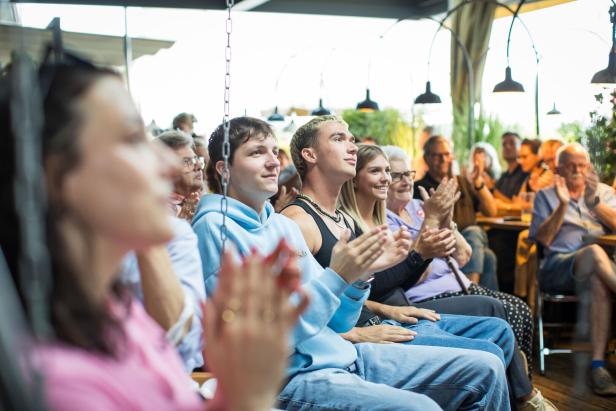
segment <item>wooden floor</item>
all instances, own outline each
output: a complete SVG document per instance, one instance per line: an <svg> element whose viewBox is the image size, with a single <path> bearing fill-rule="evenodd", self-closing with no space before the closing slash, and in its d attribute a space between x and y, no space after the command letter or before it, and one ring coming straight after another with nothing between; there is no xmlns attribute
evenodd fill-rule
<svg viewBox="0 0 616 411"><path fill-rule="evenodd" d="M616 410L616 397L601 397L594 395L587 384L587 373L590 356L584 352L576 354L565 354L553 355L546 357L546 376L541 376L538 371L538 358L535 359L534 366L535 370L533 380L534 385L541 390L542 394L556 405L560 411L585 411ZM609 366L613 375L616 376L616 358L612 355Z"/></svg>

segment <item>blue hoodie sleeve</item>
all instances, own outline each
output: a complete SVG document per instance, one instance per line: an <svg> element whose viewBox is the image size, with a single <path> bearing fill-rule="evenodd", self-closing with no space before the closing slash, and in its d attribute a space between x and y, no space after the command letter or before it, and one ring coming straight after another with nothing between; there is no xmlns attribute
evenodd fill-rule
<svg viewBox="0 0 616 411"><path fill-rule="evenodd" d="M346 281L331 269L323 269L316 261L309 251L302 235L295 223L277 214L277 218L283 218L288 221L278 221L282 226L275 238L262 238L270 243L276 242L285 237L294 246L301 256L298 261L302 275L302 287L310 298L310 303L306 311L302 314L293 330L291 337L293 345L297 345L318 334L329 325L335 332L346 332L355 325L363 302L367 297L367 293L360 290L352 291ZM193 220L193 228L197 235L204 273L206 291L209 297L215 291L220 263L220 254L221 246L220 235L221 217L216 213L209 213ZM262 244L239 244L240 233L230 232L229 241L233 242L242 253L249 253L248 248L253 245L258 249Z"/></svg>
<svg viewBox="0 0 616 411"><path fill-rule="evenodd" d="M206 293L210 297L215 290L217 285L217 280L220 263L220 254L222 247L222 242L220 236L220 231L216 226L216 220L220 220L219 215L212 213L206 218L199 218L193 222L193 229L197 236L198 247L201 260Z"/></svg>
<svg viewBox="0 0 616 411"><path fill-rule="evenodd" d="M300 266L305 282L302 287L309 293L311 300L310 306L304 314L313 325L318 325L318 330L327 326L337 333L344 333L354 327L361 312L361 308L369 293L369 289L361 290L351 286L334 271L329 268L323 269L311 254L300 230L294 222L290 221L298 231L293 233L293 238L298 239L295 244L304 257L301 257ZM312 335L308 332L304 335L296 336L302 340ZM312 273L319 273L311 279Z"/></svg>

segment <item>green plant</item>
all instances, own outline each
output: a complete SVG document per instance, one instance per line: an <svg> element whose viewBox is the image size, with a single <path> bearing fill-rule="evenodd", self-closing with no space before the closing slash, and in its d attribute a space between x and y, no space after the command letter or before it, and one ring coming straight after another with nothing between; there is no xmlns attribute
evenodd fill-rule
<svg viewBox="0 0 616 411"><path fill-rule="evenodd" d="M611 184L616 174L616 89L610 93L611 101L610 113L607 115L601 114L598 109L590 112L591 124L582 135L580 141L588 150L592 164L597 172L601 181ZM603 104L604 99L604 95L600 93L594 96L599 105Z"/></svg>
<svg viewBox="0 0 616 411"><path fill-rule="evenodd" d="M584 130L582 123L578 121L567 123L562 123L559 127L557 131L558 134L564 143L578 142L580 141L585 131Z"/></svg>
<svg viewBox="0 0 616 411"><path fill-rule="evenodd" d="M413 131L410 124L405 121L399 111L395 109L389 109L373 112L360 112L354 109L343 110L342 117L348 123L350 132L360 140L366 137L373 137L379 145L396 145L402 148L410 154L413 152Z"/></svg>

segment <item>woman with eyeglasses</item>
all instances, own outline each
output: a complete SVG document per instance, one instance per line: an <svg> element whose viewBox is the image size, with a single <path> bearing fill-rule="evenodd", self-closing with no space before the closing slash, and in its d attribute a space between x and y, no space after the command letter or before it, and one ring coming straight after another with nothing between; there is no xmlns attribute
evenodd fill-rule
<svg viewBox="0 0 616 411"><path fill-rule="evenodd" d="M475 288L471 291L470 283L457 267L470 259L470 247L451 222L454 202L458 199L456 180L444 181L432 196L425 195L426 203L412 199L413 179L415 173L408 168L409 160L400 148L389 146L383 148L360 145L357 154L356 177L344 185L341 192L341 208L357 221L362 229L386 221L392 231L403 226L410 230L413 240L414 251L420 250L416 258L429 262L424 273L418 280L409 275L396 287L402 287L406 298L399 302L402 307L391 307L387 297L392 294L386 294L380 306L373 303L367 306L391 319L404 322L403 314L434 321L456 319L460 324L469 319L468 315L492 315L491 305L503 303L506 314L498 316L507 320L519 343L528 343L528 335L523 333L527 324L520 326L528 307L519 300L523 307L512 304L506 294L494 292L488 296ZM516 343L512 355L506 359L513 397L519 402L518 409L556 409L531 384L529 375L524 366L524 362ZM441 315L436 318L431 316L428 310L415 303L417 299L408 298L415 288L428 295L441 294L449 287L458 290L464 288L474 295L437 299L431 302L430 308L435 308L441 313L462 315ZM481 340L486 337L487 329L482 332L481 324L472 324L461 330L444 325L444 329L457 336L469 337ZM376 273L373 281L375 288L390 293L395 291L392 281L385 288L377 284L382 281L380 273ZM369 299L380 299L371 292ZM471 305L479 306L464 312ZM441 224L443 219L448 220L448 224ZM476 310L487 309L483 314ZM543 408L532 408L540 404Z"/></svg>
<svg viewBox="0 0 616 411"><path fill-rule="evenodd" d="M205 405L193 389L174 347L160 328L119 281L118 273L121 260L129 250L141 250L168 242L173 234L166 210L172 177L180 170L177 160L165 147L147 142L142 120L119 75L83 62L76 62L65 56L61 62L47 63L39 71L39 81L44 94L42 108L42 155L39 163L43 166L46 185L46 245L49 249L51 278L42 280L51 284L46 305L49 315L50 336L38 336L32 359L43 379L44 396L52 410L269 410L281 384L289 351L287 344L288 335L302 308L292 306L288 299L300 274L288 268L292 254L280 247L269 258L249 257L239 267L230 252L223 254L218 291L204 306L205 354L207 364L217 377L218 385L214 400ZM0 79L0 144L1 216L0 245L22 293L29 293L21 279L30 277L18 260L22 249L17 211L21 206L13 186L16 171L14 151L17 144L24 144L11 121L11 98L16 72L11 70ZM282 270L284 277L275 278L272 272Z"/></svg>
<svg viewBox="0 0 616 411"><path fill-rule="evenodd" d="M406 290L405 295L410 302L421 304L440 299L449 300L445 297L462 296L467 294L491 297L499 300L503 303L507 320L511 325L520 346L530 364L532 360L532 317L528 307L521 299L509 294L487 289L472 283L459 271L459 267L463 266L467 261L453 257L450 261L439 258L434 260L423 281ZM413 237L418 237L420 230L424 223L427 204L413 198L413 176L408 167L407 156L402 150L396 147L388 146L383 148L388 157L392 173L401 178L389 186L386 205L388 225L393 229L403 226L409 229ZM451 216L446 214L447 223L456 233L456 237L461 245L468 244L457 232L455 224L451 223ZM449 199L454 199L455 191L449 195Z"/></svg>

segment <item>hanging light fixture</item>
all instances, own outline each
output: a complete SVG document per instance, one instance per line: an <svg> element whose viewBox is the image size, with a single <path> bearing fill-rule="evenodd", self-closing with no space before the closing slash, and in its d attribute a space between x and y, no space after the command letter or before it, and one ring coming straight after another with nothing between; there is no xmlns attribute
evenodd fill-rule
<svg viewBox="0 0 616 411"><path fill-rule="evenodd" d="M522 84L513 80L512 78L510 64L509 56L511 36L512 30L515 20L518 16L518 13L522 6L525 2L525 0L521 0L513 15L511 24L508 32L506 52L507 66L505 72L505 80L495 85L493 92L525 92L524 88Z"/></svg>
<svg viewBox="0 0 616 411"><path fill-rule="evenodd" d="M370 90L368 87L366 90L366 96L365 100L362 101L357 104L356 109L361 112L370 112L379 111L379 107L378 103L370 99Z"/></svg>
<svg viewBox="0 0 616 411"><path fill-rule="evenodd" d="M591 84L601 85L606 87L616 85L616 2L612 0L612 5L609 10L610 20L612 24L612 47L609 54L608 67L594 74L591 80Z"/></svg>
<svg viewBox="0 0 616 411"><path fill-rule="evenodd" d="M274 111L267 119L267 121L273 122L284 121L284 116L278 112L278 106L276 106Z"/></svg>
<svg viewBox="0 0 616 411"><path fill-rule="evenodd" d="M505 80L495 85L493 92L525 92L524 88L522 84L513 80L511 73L511 69L508 65L505 72Z"/></svg>
<svg viewBox="0 0 616 411"><path fill-rule="evenodd" d="M440 104L441 100L439 96L435 94L431 91L431 85L430 81L426 81L426 88L424 93L419 95L415 100L415 104Z"/></svg>
<svg viewBox="0 0 616 411"><path fill-rule="evenodd" d="M550 115L559 115L562 113L556 108L555 101L553 104L553 108L545 114Z"/></svg>
<svg viewBox="0 0 616 411"><path fill-rule="evenodd" d="M323 106L323 100L321 97L319 100L319 107L313 110L312 109L311 115L313 116L317 116L330 115L331 113L331 111Z"/></svg>

